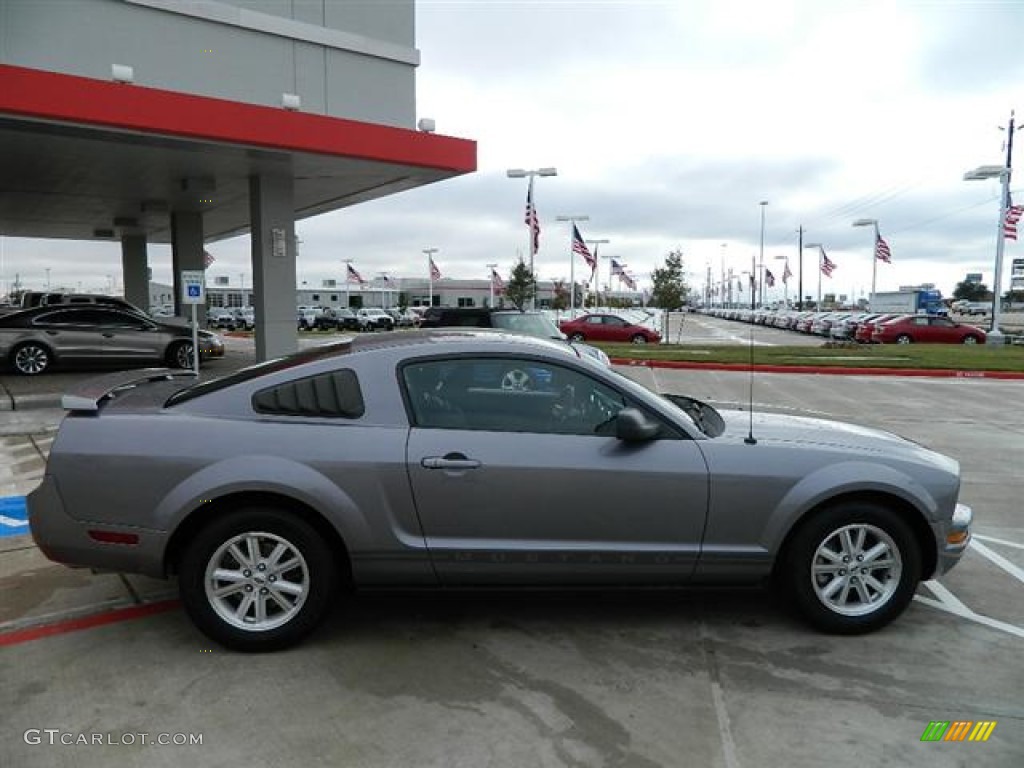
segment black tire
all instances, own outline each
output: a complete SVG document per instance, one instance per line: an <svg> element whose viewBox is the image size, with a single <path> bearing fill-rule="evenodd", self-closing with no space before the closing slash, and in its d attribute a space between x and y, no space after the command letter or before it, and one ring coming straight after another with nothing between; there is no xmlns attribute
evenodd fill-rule
<svg viewBox="0 0 1024 768"><path fill-rule="evenodd" d="M265 652L278 650L297 644L320 624L335 600L338 584L337 566L329 545L311 525L287 511L271 507L253 507L234 511L205 526L186 547L179 563L179 590L186 612L204 634L227 648L244 652ZM234 557L228 547L232 542L249 535L258 538L256 568L248 569ZM275 573L271 554L279 544L285 545L286 568ZM209 593L218 583L222 587L240 584L237 592L223 595L218 599ZM212 573L232 569L232 562L238 566L239 580L215 578ZM276 579L302 588L301 594L272 588ZM264 606L263 626L259 628L260 616L251 616L261 600Z"/></svg>
<svg viewBox="0 0 1024 768"><path fill-rule="evenodd" d="M166 355L166 361L169 367L173 367L181 369L188 369L192 367L193 363L193 346L191 341L179 341L171 344L168 348Z"/></svg>
<svg viewBox="0 0 1024 768"><path fill-rule="evenodd" d="M902 613L911 601L921 576L921 555L918 542L908 524L892 510L869 502L846 502L812 513L793 534L780 561L781 571L778 575L801 618L820 631L846 635L867 633L883 627ZM884 546L883 555L858 571L858 547L852 547L848 556L845 548L836 549L843 541L843 530L850 533L849 543L856 543L858 532L865 532L859 551L868 551L877 546ZM835 583L839 598L833 601L828 588ZM833 573L821 572L811 575L814 564Z"/></svg>
<svg viewBox="0 0 1024 768"><path fill-rule="evenodd" d="M10 363L19 374L27 376L39 375L48 370L53 360L53 355L49 348L43 344L36 342L26 342L15 347L10 354Z"/></svg>
<svg viewBox="0 0 1024 768"><path fill-rule="evenodd" d="M631 343L636 344L647 344L647 338L642 334L638 333L631 336Z"/></svg>
<svg viewBox="0 0 1024 768"><path fill-rule="evenodd" d="M586 337L580 332L575 332L570 335L569 340L573 342L584 342Z"/></svg>
<svg viewBox="0 0 1024 768"><path fill-rule="evenodd" d="M911 337L907 334L901 334L895 340L897 344L909 344L913 341Z"/></svg>
<svg viewBox="0 0 1024 768"><path fill-rule="evenodd" d="M963 338L962 343L969 345L977 345L980 341L979 337L973 334L969 334Z"/></svg>

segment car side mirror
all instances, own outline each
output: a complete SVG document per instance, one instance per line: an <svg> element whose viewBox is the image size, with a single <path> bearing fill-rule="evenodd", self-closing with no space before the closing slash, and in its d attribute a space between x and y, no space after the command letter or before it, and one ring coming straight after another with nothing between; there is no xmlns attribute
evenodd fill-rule
<svg viewBox="0 0 1024 768"><path fill-rule="evenodd" d="M660 433L660 424L648 418L639 409L626 407L616 415L616 438L626 442L642 442L654 439Z"/></svg>

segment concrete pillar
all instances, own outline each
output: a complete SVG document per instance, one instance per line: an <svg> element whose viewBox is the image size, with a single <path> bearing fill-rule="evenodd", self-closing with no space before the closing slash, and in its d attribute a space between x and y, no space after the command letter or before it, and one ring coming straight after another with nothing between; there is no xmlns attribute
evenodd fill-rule
<svg viewBox="0 0 1024 768"><path fill-rule="evenodd" d="M254 175L250 177L250 213L254 303L256 324L255 335L256 361L262 361L291 353L297 350L296 302L296 264L293 187L293 179L289 176Z"/></svg>
<svg viewBox="0 0 1024 768"><path fill-rule="evenodd" d="M181 303L181 284L180 273L184 270L205 270L204 244L202 214L197 211L173 211L171 215L172 253L172 262L175 315L191 320L191 307ZM205 327L205 306L199 304L196 309L200 327Z"/></svg>
<svg viewBox="0 0 1024 768"><path fill-rule="evenodd" d="M150 311L149 273L147 249L147 243L145 235L122 235L121 241L122 251L122 271L125 299L146 312Z"/></svg>

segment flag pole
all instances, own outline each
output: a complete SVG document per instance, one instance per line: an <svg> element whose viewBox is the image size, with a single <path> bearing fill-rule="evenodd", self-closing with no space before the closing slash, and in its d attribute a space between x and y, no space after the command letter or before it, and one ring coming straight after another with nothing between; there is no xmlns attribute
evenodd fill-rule
<svg viewBox="0 0 1024 768"><path fill-rule="evenodd" d="M872 277L871 296L873 297L876 291L877 264L879 260L878 255L878 247L880 236L879 228L876 220L873 226L875 235L874 244L872 251L872 262L873 264Z"/></svg>

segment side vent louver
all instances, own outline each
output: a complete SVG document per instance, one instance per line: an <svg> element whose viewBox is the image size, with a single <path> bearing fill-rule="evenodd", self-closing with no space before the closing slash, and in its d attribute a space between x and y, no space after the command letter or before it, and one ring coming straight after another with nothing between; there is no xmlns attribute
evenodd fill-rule
<svg viewBox="0 0 1024 768"><path fill-rule="evenodd" d="M253 394L252 404L255 411L267 414L356 419L362 416L365 410L364 401L355 372L345 369L279 385Z"/></svg>

